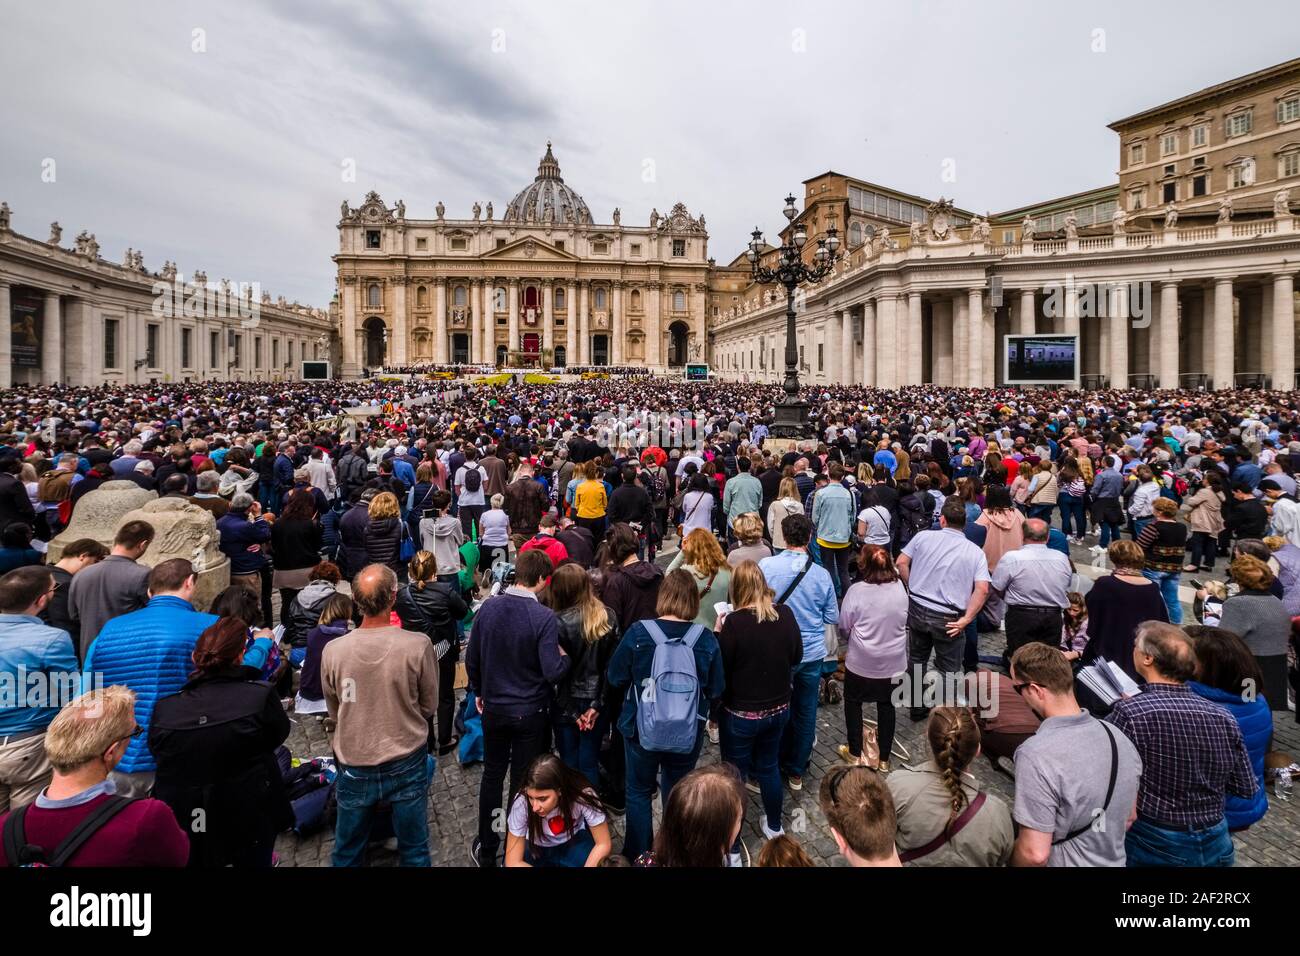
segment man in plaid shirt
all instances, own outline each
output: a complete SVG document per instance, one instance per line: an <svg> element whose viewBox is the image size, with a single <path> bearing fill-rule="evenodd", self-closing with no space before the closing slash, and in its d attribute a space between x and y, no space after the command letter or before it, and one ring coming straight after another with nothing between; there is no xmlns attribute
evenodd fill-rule
<svg viewBox="0 0 1300 956"><path fill-rule="evenodd" d="M1195 675L1196 661L1192 641L1184 631L1173 625L1151 621L1139 626L1133 651L1136 669L1146 682L1139 695L1117 701L1107 720L1126 734L1140 753L1143 769L1137 802L1137 818L1125 839L1128 866L1232 866L1234 850L1224 813L1225 793L1251 798L1258 786L1238 725L1226 709L1196 695L1185 683Z"/></svg>

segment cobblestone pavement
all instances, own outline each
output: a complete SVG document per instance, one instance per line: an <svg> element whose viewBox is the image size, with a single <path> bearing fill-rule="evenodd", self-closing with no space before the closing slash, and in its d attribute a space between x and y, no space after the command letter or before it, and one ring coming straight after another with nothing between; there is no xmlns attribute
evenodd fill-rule
<svg viewBox="0 0 1300 956"><path fill-rule="evenodd" d="M433 866L470 866L469 845L477 830L477 807L482 764L461 768L454 754L440 758L429 796L429 824ZM819 707L816 743L801 793L785 790L784 827L820 865L843 865L816 798L822 776L840 761L835 748L847 740L842 704ZM1300 789L1290 801L1277 798L1270 787L1268 813L1260 822L1234 837L1238 866L1291 865L1300 833ZM276 847L280 866L329 866L333 843L332 829L297 839L292 833L280 835ZM288 743L295 756L330 755L331 749L319 718L291 714L292 730ZM904 708L899 712L894 768L929 759L923 723L913 723ZM972 770L982 788L1013 804L1014 781L980 756ZM1274 714L1275 736L1273 748L1300 757L1300 726L1291 712ZM747 791L747 811L742 837L748 851L755 857L764 840L758 826L763 813L759 797ZM374 866L395 866L398 855L375 842L369 849L368 864ZM981 635L980 655L999 655L1005 645L1002 633ZM719 747L705 739L700 765L719 761ZM615 853L622 844L623 818L611 817ZM1080 565L1091 559L1084 549L1073 549ZM900 744L911 756L910 762L898 759ZM874 719L873 705L864 705L864 717ZM656 826L661 809L656 795L655 807ZM671 555L660 556L663 564Z"/></svg>

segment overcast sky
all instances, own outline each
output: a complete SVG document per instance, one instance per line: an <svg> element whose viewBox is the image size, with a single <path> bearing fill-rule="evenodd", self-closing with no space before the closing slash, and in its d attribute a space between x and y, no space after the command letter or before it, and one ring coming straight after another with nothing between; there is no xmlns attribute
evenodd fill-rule
<svg viewBox="0 0 1300 956"><path fill-rule="evenodd" d="M403 198L409 218L431 218L440 199L451 217L468 217L473 201L493 201L499 218L510 198L531 180L549 138L565 177L604 224L618 205L625 224L643 224L678 201L707 216L711 254L723 263L741 251L755 223L773 236L785 194L828 168L982 212L1010 208L1114 182L1119 149L1108 122L1206 86L1286 60L1300 52L1300 23L1293 0L1258 0L1248 8L1218 0L1163 2L787 2L710 0L474 2L130 2L0 0L0 197L12 206L15 230L44 240L51 219L63 224L65 246L84 228L96 234L105 257L119 262L127 246L142 250L150 270L172 258L187 276L197 268L319 306L333 295L339 207L375 188L389 205ZM355 161L355 182L343 181L347 161Z"/></svg>

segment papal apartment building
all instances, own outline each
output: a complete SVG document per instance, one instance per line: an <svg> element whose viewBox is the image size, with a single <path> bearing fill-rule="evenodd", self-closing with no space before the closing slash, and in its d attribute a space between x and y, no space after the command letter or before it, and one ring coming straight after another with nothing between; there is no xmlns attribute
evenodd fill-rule
<svg viewBox="0 0 1300 956"><path fill-rule="evenodd" d="M1210 386L1265 383L1290 389L1296 381L1296 277L1300 261L1300 58L1174 100L1110 124L1117 135L1117 180L1093 189L980 218L945 199L913 197L845 175L826 173L806 181L801 223L808 233L807 255L832 223L845 240L846 254L832 276L806 288L799 301L798 352L803 380L813 383L849 382L886 387L926 383L987 388L1003 380L1000 344L1006 334L1062 333L1079 336L1080 375L1083 385ZM710 291L710 354L714 369L727 378L776 382L784 376L785 302L783 291L752 284L744 256L713 273Z"/></svg>

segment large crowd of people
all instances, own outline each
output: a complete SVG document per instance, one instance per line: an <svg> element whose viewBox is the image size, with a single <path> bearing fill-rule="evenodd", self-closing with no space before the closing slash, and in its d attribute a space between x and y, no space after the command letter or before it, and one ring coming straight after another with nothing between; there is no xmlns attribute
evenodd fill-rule
<svg viewBox="0 0 1300 956"><path fill-rule="evenodd" d="M1231 866L1233 837L1268 812L1267 769L1292 763L1273 746L1273 723L1294 708L1294 621L1300 614L1300 401L1294 393L808 388L811 421L802 440L772 435L779 386L617 375L570 382L465 385L450 397L428 382L175 383L89 388L18 386L0 395L0 677L11 684L41 673L43 694L0 700L0 862L214 867L274 865L276 834L302 825L299 795L320 782L336 866L362 865L371 840L389 839L404 866L430 865L429 798L438 759L482 759L477 833L465 859L479 866L810 866L797 834L787 834L784 794L813 785L838 850L851 865ZM67 538L80 501L109 481L125 481L210 511L231 582L207 607L195 606L199 570L184 558L148 563L156 531L147 521L125 520L110 541ZM292 714L323 721L333 752L297 764L286 748ZM841 765L822 773L813 757L817 725L836 709L846 732ZM981 789L970 769L979 756L1014 781L1012 802ZM902 718L916 725L929 753L909 753L897 733ZM748 816L764 836L752 859L741 829Z"/></svg>

